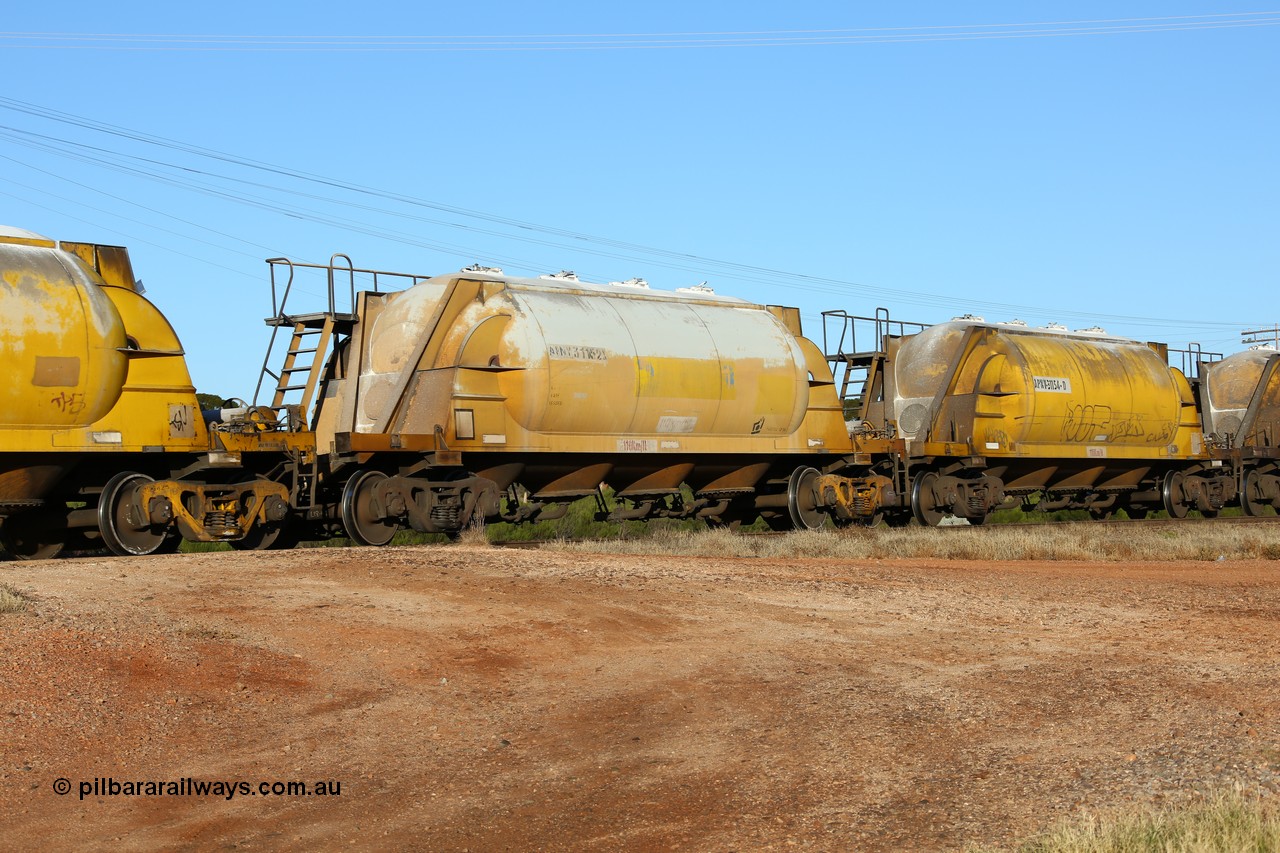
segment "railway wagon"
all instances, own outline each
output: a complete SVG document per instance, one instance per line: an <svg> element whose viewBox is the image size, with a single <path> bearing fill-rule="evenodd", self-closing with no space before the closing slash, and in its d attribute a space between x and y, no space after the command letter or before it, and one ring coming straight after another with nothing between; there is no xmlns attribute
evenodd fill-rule
<svg viewBox="0 0 1280 853"><path fill-rule="evenodd" d="M898 503L884 508L901 524L908 509L919 524L934 525L950 514L981 525L995 509L1025 504L1034 496L1038 510L1085 509L1102 518L1123 507L1132 518L1159 508L1181 518L1194 508L1210 516L1237 498L1236 469L1207 443L1196 394L1182 371L1169 365L1165 346L1110 336L1097 329L1075 331L986 322L971 316L899 334L881 334L882 349L862 361L868 371L858 428L898 435L905 443ZM844 322L853 319L841 312L833 312Z"/></svg>
<svg viewBox="0 0 1280 853"><path fill-rule="evenodd" d="M802 336L796 309L757 305L699 287L664 293L639 282L589 284L569 274L522 279L483 267L424 279L391 293L352 290L353 311L293 315L279 308L275 324L293 329L272 406L288 409L289 390L303 392L295 408L313 429L323 472L313 517L324 522L338 515L345 533L363 544L385 544L401 528L454 534L475 517L515 522L559 517L573 500L595 494L607 519L696 518L729 525L761 514L780 529L794 526L797 511L818 524L826 515L809 496L822 468L842 467L852 448L826 360L816 345ZM318 375L317 334L335 354ZM280 261L292 277L309 266ZM605 506L604 485L612 487L615 504ZM332 305L334 267L327 271ZM292 353L305 353L306 370Z"/></svg>
<svg viewBox="0 0 1280 853"><path fill-rule="evenodd" d="M30 559L54 557L65 548L105 548L115 554L143 554L176 549L180 538L252 542L258 522L269 515L284 518L290 497L286 488L253 474L251 461L226 452L203 422L179 338L161 312L144 297L124 247L53 240L23 229L0 227L0 361L7 379L0 387L0 543L11 556ZM280 436L261 443L272 459L279 455Z"/></svg>
<svg viewBox="0 0 1280 853"><path fill-rule="evenodd" d="M1280 352L1263 344L1205 366L1204 392L1202 410L1205 434L1217 453L1227 459L1236 473L1240 504L1247 515L1260 516L1268 506L1280 510Z"/></svg>

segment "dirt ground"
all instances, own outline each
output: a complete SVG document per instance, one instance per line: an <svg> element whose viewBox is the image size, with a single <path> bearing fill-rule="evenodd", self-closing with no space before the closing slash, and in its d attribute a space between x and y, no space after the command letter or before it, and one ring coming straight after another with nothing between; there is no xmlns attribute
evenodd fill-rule
<svg viewBox="0 0 1280 853"><path fill-rule="evenodd" d="M1107 806L1180 800L1236 783L1252 791L1280 792L1280 572L1273 562L1137 564L788 561L605 556L451 546L0 563L0 578L34 599L22 614L0 614L0 841L6 849L270 849L575 850L944 849L1015 841L1064 817ZM125 783L246 782L234 795L79 793L96 779ZM340 783L338 796L259 794L260 782Z"/></svg>

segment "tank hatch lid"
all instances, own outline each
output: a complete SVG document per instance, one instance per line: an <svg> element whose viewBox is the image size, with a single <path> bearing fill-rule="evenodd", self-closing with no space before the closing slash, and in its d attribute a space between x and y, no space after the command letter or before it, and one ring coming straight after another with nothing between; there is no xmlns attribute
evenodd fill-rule
<svg viewBox="0 0 1280 853"><path fill-rule="evenodd" d="M979 327L1003 330L1020 335L1083 339L1094 341L1122 343L1140 343L1137 339L1111 334L1097 326L1085 329L1071 330L1063 323L1051 322L1039 327L1030 326L1026 321L1016 319L1009 321L986 321L982 318L972 315L965 315L945 322L933 324L929 329L948 327L952 328Z"/></svg>
<svg viewBox="0 0 1280 853"><path fill-rule="evenodd" d="M0 243L36 246L47 248L53 248L57 244L53 240L37 233L28 230L10 226L0 225Z"/></svg>
<svg viewBox="0 0 1280 853"><path fill-rule="evenodd" d="M501 282L517 289L556 290L675 302L679 301L713 303L749 308L762 308L762 305L737 297L715 293L713 289L680 288L674 291L648 287L648 282L641 279L632 281L641 283L614 282L606 284L587 282L576 276L569 278L563 275L542 276L535 278L507 275L500 271L474 270L469 268L448 277ZM444 280L443 275L435 280Z"/></svg>

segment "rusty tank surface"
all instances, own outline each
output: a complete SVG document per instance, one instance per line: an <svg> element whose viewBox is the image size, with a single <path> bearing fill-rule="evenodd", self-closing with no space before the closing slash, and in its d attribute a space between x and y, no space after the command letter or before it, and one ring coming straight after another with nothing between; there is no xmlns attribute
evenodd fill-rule
<svg viewBox="0 0 1280 853"><path fill-rule="evenodd" d="M1262 515L1268 507L1280 511L1280 353L1271 346L1262 345L1240 352L1206 366L1204 385L1203 418L1205 431L1215 445L1223 450L1237 471L1241 505L1247 515Z"/></svg>
<svg viewBox="0 0 1280 853"><path fill-rule="evenodd" d="M728 437L773 447L781 440L807 450L810 437L794 438L810 405L810 371L801 342L784 322L764 307L712 294L665 293L629 285L597 285L554 279L497 278L474 275L436 278L388 296L375 311L367 308L358 389L349 383L338 389L337 403L357 395L355 432L432 434L436 425L445 425L446 440L455 447L587 450L617 450L619 441L666 440L673 451ZM460 287L476 290L476 297L444 317L445 294ZM434 393L439 369L452 370L450 395ZM433 364L406 365L410 355L435 349ZM492 385L481 393L467 386ZM406 366L415 368L405 384Z"/></svg>
<svg viewBox="0 0 1280 853"><path fill-rule="evenodd" d="M900 342L894 364L896 385L893 404L899 433L926 456L938 443L962 443L974 453L991 457L1048 456L1063 458L1184 458L1202 453L1203 443L1192 390L1181 372L1169 366L1161 353L1141 342L1090 332L1071 332L962 321L937 324Z"/></svg>
<svg viewBox="0 0 1280 853"><path fill-rule="evenodd" d="M127 373L126 338L123 319L94 273L67 252L57 250L53 242L32 233L10 228L0 228L0 349L0 355L11 379L0 386L0 429L84 427L103 417L119 400Z"/></svg>
<svg viewBox="0 0 1280 853"><path fill-rule="evenodd" d="M1249 446L1277 446L1280 442L1280 352L1264 344L1232 355L1208 366L1204 383L1207 400L1204 412L1205 431L1221 443L1234 448Z"/></svg>
<svg viewBox="0 0 1280 853"><path fill-rule="evenodd" d="M53 448L53 431L87 427L109 412L121 396L126 374L125 333L121 315L101 287L97 274L49 239L22 229L0 227L0 359L9 376L0 387L0 499L0 511L36 505L74 465L72 457L51 458L38 455Z"/></svg>

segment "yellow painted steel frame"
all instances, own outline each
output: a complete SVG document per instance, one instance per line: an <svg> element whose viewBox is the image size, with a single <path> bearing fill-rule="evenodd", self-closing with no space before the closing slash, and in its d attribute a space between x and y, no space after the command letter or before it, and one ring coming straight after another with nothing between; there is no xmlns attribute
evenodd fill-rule
<svg viewBox="0 0 1280 853"><path fill-rule="evenodd" d="M143 484L137 489L136 502L149 515L154 500L166 500L171 509L173 521L186 540L206 542L239 540L247 536L254 526L269 520L265 518L269 498L274 497L288 505L290 498L289 489L282 484L264 480L225 485L206 485L169 480ZM206 529L204 519L207 513L224 513L235 519L234 529L229 526L223 528L223 533L216 535Z"/></svg>
<svg viewBox="0 0 1280 853"><path fill-rule="evenodd" d="M868 519L876 515L887 502L885 492L892 490L892 480L876 473L862 478L854 478L832 474L820 476L814 485L814 491L819 498L817 505L830 510L836 518L844 520Z"/></svg>
<svg viewBox="0 0 1280 853"><path fill-rule="evenodd" d="M233 455L237 462L242 454L263 453L283 453L298 454L299 461L309 462L314 458L316 443L315 433L308 431L293 432L287 431L269 431L239 432L225 431L214 429L211 433L211 442L216 449Z"/></svg>

